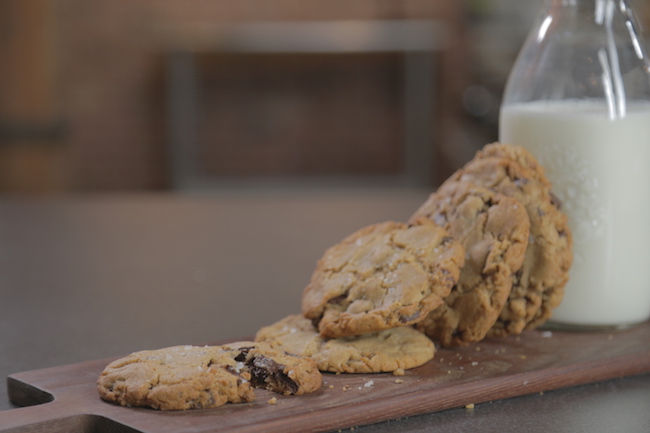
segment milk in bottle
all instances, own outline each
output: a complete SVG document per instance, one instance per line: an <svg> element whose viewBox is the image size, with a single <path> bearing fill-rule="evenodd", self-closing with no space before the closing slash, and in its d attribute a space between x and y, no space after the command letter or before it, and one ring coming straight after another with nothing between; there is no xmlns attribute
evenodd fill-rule
<svg viewBox="0 0 650 433"><path fill-rule="evenodd" d="M650 63L628 0L545 0L544 6L519 55L508 80L501 109L499 132L501 142L524 146L539 159L568 218L573 237L574 259L562 304L553 312L553 323L583 329L623 328L650 319L650 158Z"/></svg>

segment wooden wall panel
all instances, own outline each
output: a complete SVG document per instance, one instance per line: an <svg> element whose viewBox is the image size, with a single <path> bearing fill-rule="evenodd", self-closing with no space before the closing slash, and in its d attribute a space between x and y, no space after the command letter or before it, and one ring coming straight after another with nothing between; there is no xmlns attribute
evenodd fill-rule
<svg viewBox="0 0 650 433"><path fill-rule="evenodd" d="M59 99L57 46L56 42L53 3L47 0L4 0L0 5L0 191L21 192L48 192L62 190L64 182L61 108Z"/></svg>

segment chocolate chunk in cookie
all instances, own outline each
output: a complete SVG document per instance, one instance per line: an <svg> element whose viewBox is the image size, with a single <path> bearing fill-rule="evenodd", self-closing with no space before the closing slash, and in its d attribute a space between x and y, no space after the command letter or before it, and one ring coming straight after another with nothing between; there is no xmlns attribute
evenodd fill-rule
<svg viewBox="0 0 650 433"><path fill-rule="evenodd" d="M328 249L320 260L308 286L303 290L302 311L304 316L314 321L324 338L335 338L369 333L416 323L441 304L457 281L464 258L464 251L460 243L451 238L446 230L424 218L408 224L396 222L387 222L368 226L350 235L340 243Z"/></svg>
<svg viewBox="0 0 650 433"><path fill-rule="evenodd" d="M449 181L463 181L487 188L519 200L524 206L531 222L530 231L531 235L522 269L518 272L508 301L494 327L490 332L490 336L502 336L519 333L526 329L532 329L544 323L552 314L552 310L561 303L572 260L572 238L566 215L561 210L558 202L551 193L551 186L533 155L521 147L498 144L491 144L477 154L475 158L451 176Z"/></svg>
<svg viewBox="0 0 650 433"><path fill-rule="evenodd" d="M286 352L312 358L321 371L340 373L370 373L391 372L400 368L404 370L420 366L433 358L435 350L434 344L427 336L411 327L401 327L373 333L327 340L322 338L310 320L300 315L291 315L258 331L255 340L265 342Z"/></svg>
<svg viewBox="0 0 650 433"><path fill-rule="evenodd" d="M530 222L523 206L519 201L499 193L464 182L448 182L429 197L412 218L416 220L426 217L446 228L451 235L462 243L466 251L466 260L458 282L442 305L415 326L445 347L463 345L482 340L497 320L510 293L513 279L522 266L529 237Z"/></svg>
<svg viewBox="0 0 650 433"><path fill-rule="evenodd" d="M322 378L313 360L289 355L262 343L242 342L225 346L178 346L156 350L140 351L110 363L101 374L97 382L97 389L102 399L125 406L149 407L162 410L179 410L213 408L228 403L249 402L255 400L254 387L260 387L284 394L300 394L313 391L320 387Z"/></svg>
<svg viewBox="0 0 650 433"><path fill-rule="evenodd" d="M244 364L244 370L250 374L252 385L257 388L262 388L285 395L300 395L312 392L320 388L322 382L322 378L315 363L306 358L291 354L262 342L239 342L220 346L224 352L231 355L235 360Z"/></svg>

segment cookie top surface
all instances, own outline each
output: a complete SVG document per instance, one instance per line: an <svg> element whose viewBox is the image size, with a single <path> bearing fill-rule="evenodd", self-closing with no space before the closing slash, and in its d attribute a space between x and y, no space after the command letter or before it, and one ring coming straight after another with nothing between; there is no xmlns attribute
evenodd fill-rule
<svg viewBox="0 0 650 433"><path fill-rule="evenodd" d="M523 147L504 143L495 142L485 146L477 152L474 160L484 158L493 157L507 159L515 162L523 168L531 171L534 178L548 187L550 187L550 183L546 177L544 168L538 161L533 154Z"/></svg>
<svg viewBox="0 0 650 433"><path fill-rule="evenodd" d="M178 410L208 408L220 406L228 402L244 402L254 400L255 396L250 383L250 375L242 371L237 362L231 357L224 357L220 350L213 347L176 346L164 349L140 351L110 363L101 374L97 382L99 394L102 399L126 406L137 406L165 410Z"/></svg>
<svg viewBox="0 0 650 433"><path fill-rule="evenodd" d="M490 332L490 336L502 336L521 333L525 329L531 329L542 324L551 316L552 312L561 302L572 261L572 237L566 216L561 210L559 203L551 194L551 185L545 177L539 165L531 154L518 147L503 145L491 145L483 152L479 152L475 158L451 176L449 182L462 181L485 187L518 200L524 205L531 223L529 243L524 263L514 282L510 297L498 321ZM527 166L522 165L519 161L525 162Z"/></svg>
<svg viewBox="0 0 650 433"><path fill-rule="evenodd" d="M433 194L413 215L414 219L426 217L446 228L451 235L462 243L466 251L466 260L458 282L442 305L415 326L445 347L464 345L483 339L498 318L511 290L514 275L522 266L529 237L530 222L523 206L519 201L499 193L464 182L447 182Z"/></svg>
<svg viewBox="0 0 650 433"><path fill-rule="evenodd" d="M287 352L312 358L317 364L320 370L338 373L370 373L391 372L400 368L408 369L420 366L433 358L435 350L434 344L427 336L411 327L402 327L380 331L375 333L326 340L322 338L310 320L300 315L291 315L269 326L260 329L255 337L256 341L266 342Z"/></svg>
<svg viewBox="0 0 650 433"><path fill-rule="evenodd" d="M302 314L317 323L320 334L325 338L334 338L368 333L412 324L421 320L432 310L441 304L457 281L464 258L464 250L460 244L449 236L447 231L426 219L411 223L387 222L373 225L363 228L347 237L340 243L328 249L319 261L309 284L303 291L302 304Z"/></svg>
<svg viewBox="0 0 650 433"><path fill-rule="evenodd" d="M102 399L126 406L149 407L162 410L178 410L212 408L228 403L248 402L255 399L253 388L258 387L285 394L300 394L317 390L321 386L322 377L313 360L289 355L264 343L242 342L221 346L176 346L162 349L140 351L110 363L97 379L97 389Z"/></svg>

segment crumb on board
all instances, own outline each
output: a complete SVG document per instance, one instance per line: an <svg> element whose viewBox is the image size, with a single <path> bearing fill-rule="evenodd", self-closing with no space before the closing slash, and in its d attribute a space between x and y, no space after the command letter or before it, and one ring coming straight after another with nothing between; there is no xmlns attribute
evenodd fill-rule
<svg viewBox="0 0 650 433"><path fill-rule="evenodd" d="M334 389L334 385L332 385L330 384L328 388L330 389Z"/></svg>
<svg viewBox="0 0 650 433"><path fill-rule="evenodd" d="M273 397L267 401L268 404L273 405L277 404L277 398L275 397Z"/></svg>
<svg viewBox="0 0 650 433"><path fill-rule="evenodd" d="M466 405L465 404L465 408L469 410L473 410L475 408L475 404L474 403L470 403Z"/></svg>
<svg viewBox="0 0 650 433"><path fill-rule="evenodd" d="M404 376L405 374L405 370L403 368L399 368L394 371L393 370L393 375L398 376Z"/></svg>
<svg viewBox="0 0 650 433"><path fill-rule="evenodd" d="M395 382L397 384L399 384L404 383L404 380L400 379L396 379Z"/></svg>

